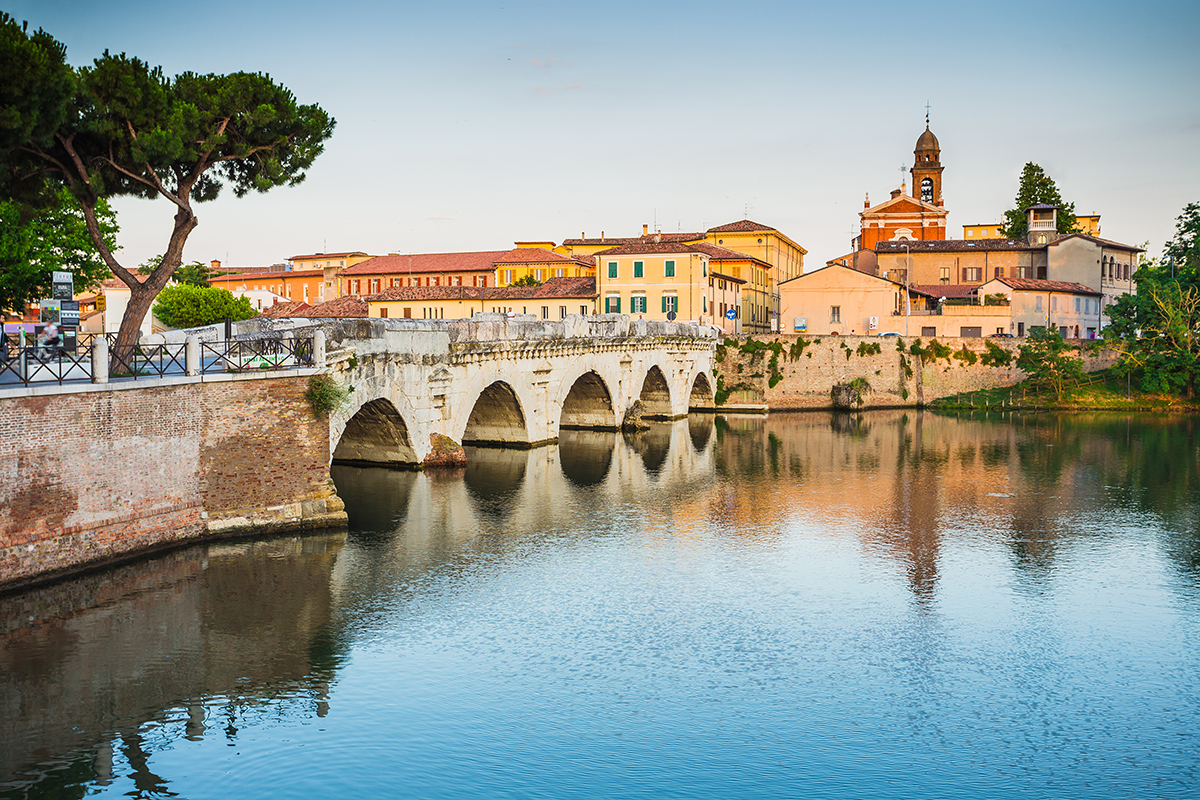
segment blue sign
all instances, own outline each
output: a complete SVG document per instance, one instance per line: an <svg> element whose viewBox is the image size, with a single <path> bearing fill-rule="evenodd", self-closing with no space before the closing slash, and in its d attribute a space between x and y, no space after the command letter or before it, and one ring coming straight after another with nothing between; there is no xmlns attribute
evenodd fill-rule
<svg viewBox="0 0 1200 800"><path fill-rule="evenodd" d="M737 313L735 309L731 308L726 311L725 315L727 319L732 320L736 319Z"/></svg>

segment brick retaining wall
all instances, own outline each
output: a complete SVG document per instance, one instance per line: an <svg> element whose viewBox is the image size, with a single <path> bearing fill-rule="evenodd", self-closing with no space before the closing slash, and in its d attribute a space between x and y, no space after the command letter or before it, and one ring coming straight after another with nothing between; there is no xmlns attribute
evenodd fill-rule
<svg viewBox="0 0 1200 800"><path fill-rule="evenodd" d="M327 420L314 418L304 398L308 377L292 376L224 381L178 381L171 385L105 387L101 390L0 398L0 588L122 557L132 553L212 535L276 529L289 530L345 524L345 513L329 478L329 433Z"/></svg>
<svg viewBox="0 0 1200 800"><path fill-rule="evenodd" d="M774 387L769 387L771 351L763 349L749 355L732 346L720 348L716 371L727 389L742 382L750 387L726 402L764 403L772 409L831 409L831 390L834 385L864 378L872 389L865 397L863 407L913 407L959 393L1016 384L1024 378L1024 373L1014 366L1020 339L987 340L978 338L940 338L936 341L960 352L963 347L981 357L990 341L1014 354L1011 367L986 366L979 361L972 365L958 359L923 359L907 352L919 337L805 336L783 334L754 337L758 341L783 343L777 369L783 377ZM1084 358L1086 371L1096 371L1112 365L1112 354ZM799 338L808 343L794 361L789 353ZM870 354L858 350L864 343L869 349L878 344L880 353ZM897 344L903 338L905 352L898 351ZM921 339L922 347L928 347L931 340Z"/></svg>

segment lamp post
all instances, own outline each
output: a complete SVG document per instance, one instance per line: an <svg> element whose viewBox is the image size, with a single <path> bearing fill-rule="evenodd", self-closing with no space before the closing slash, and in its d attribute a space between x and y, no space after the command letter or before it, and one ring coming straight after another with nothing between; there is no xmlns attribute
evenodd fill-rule
<svg viewBox="0 0 1200 800"><path fill-rule="evenodd" d="M906 252L906 270L905 323L905 336L909 336L909 325L911 310L911 296L910 292L911 278L911 260L910 249L907 244L902 244Z"/></svg>

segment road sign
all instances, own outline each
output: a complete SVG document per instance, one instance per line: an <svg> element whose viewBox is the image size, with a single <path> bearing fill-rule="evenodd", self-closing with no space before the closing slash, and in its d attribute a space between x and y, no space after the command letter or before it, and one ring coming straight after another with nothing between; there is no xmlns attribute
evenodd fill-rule
<svg viewBox="0 0 1200 800"><path fill-rule="evenodd" d="M730 320L735 320L737 315L736 309L730 308L725 313L726 318Z"/></svg>

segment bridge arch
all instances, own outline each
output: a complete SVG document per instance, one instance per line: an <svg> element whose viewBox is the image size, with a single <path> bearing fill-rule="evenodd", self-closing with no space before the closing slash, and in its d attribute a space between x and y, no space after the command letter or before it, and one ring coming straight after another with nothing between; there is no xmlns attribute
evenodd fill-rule
<svg viewBox="0 0 1200 800"><path fill-rule="evenodd" d="M691 384L691 389L689 397L689 408L712 408L714 404L714 389L707 374L703 371L698 371L693 377Z"/></svg>
<svg viewBox="0 0 1200 800"><path fill-rule="evenodd" d="M662 369L656 364L649 368L643 380L639 398L644 408L643 417L657 419L670 419L677 415L672 410L670 386Z"/></svg>
<svg viewBox="0 0 1200 800"><path fill-rule="evenodd" d="M618 426L612 393L604 379L594 370L588 370L572 382L565 397L561 401L559 423L559 428L571 429L576 428L600 430L616 430Z"/></svg>
<svg viewBox="0 0 1200 800"><path fill-rule="evenodd" d="M463 444L491 444L529 446L531 441L524 410L515 390L507 381L498 380L491 383L480 392L470 412L461 439Z"/></svg>
<svg viewBox="0 0 1200 800"><path fill-rule="evenodd" d="M414 450L407 425L392 401L385 396L364 402L346 422L332 454L332 461L340 463L389 465L393 466L417 464L420 460Z"/></svg>

